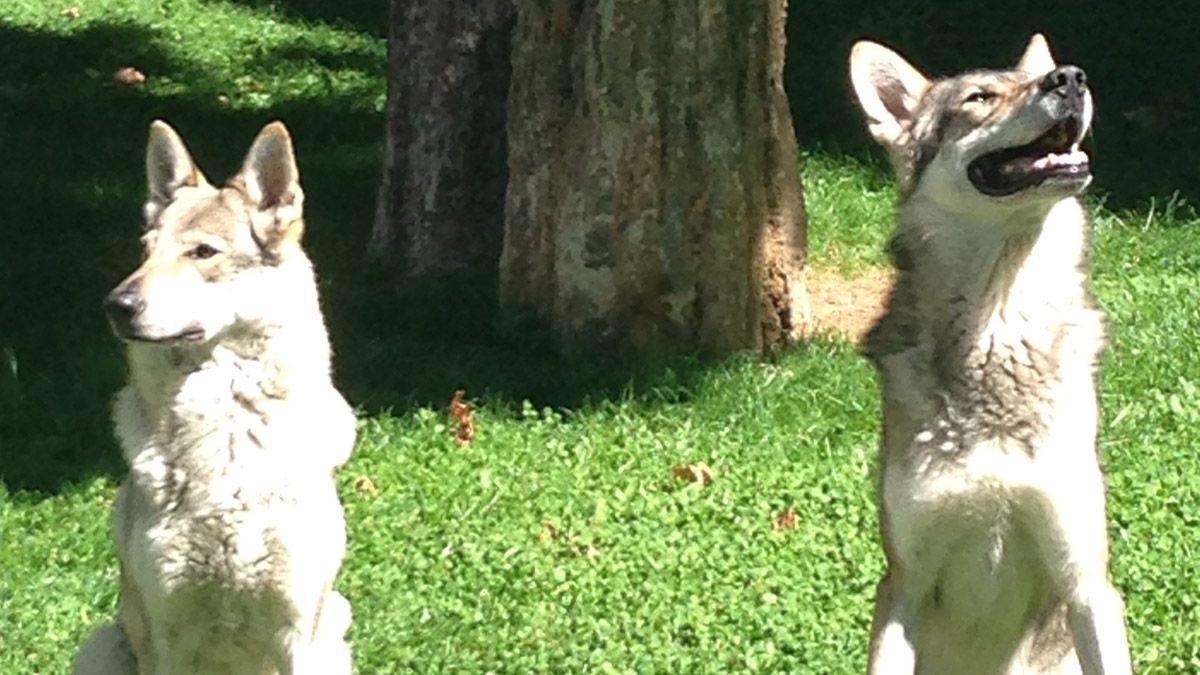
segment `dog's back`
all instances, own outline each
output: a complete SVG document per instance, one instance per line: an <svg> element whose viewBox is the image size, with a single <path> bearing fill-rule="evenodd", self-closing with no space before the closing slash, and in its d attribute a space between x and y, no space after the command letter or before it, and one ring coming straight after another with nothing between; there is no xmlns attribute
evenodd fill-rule
<svg viewBox="0 0 1200 675"><path fill-rule="evenodd" d="M880 373L884 412L877 494L888 573L878 589L870 659L872 673L1009 673L1130 672L1120 601L1107 579L1107 544L1103 484L1095 452L1097 359L1104 346L1103 321L1086 288L1087 217L1076 196L1090 181L1087 155L1078 147L1090 124L1091 100L1082 69L1054 64L1044 41L1037 35L1014 71L977 71L932 83L889 49L873 43L857 44L851 58L851 77L873 134L890 152L900 180L902 196L891 251L899 274L887 310L867 338L866 351Z"/></svg>
<svg viewBox="0 0 1200 675"><path fill-rule="evenodd" d="M152 130L147 162L150 182L144 262L106 301L115 331L127 341L129 384L118 394L114 407L115 431L131 468L115 505L114 530L122 572L120 630L103 629L77 659L77 672L127 672L103 669L102 659L136 661L139 672L248 674L291 672L349 673L350 655L343 638L350 621L349 604L331 588L345 550L345 523L331 472L349 458L355 435L353 413L331 383L329 346L312 269L300 246L302 199L289 137L281 125L268 126L253 145L241 173L220 189L207 184L173 131L159 122Z"/></svg>

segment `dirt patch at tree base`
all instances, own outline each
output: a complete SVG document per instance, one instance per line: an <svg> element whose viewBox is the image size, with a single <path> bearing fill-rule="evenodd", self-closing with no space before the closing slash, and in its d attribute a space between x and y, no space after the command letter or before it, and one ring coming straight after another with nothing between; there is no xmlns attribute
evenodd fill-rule
<svg viewBox="0 0 1200 675"><path fill-rule="evenodd" d="M858 344L883 311L887 296L893 282L893 273L890 269L878 267L869 268L853 276L846 276L835 270L810 267L806 272L806 284L812 315L812 334L835 334L843 336Z"/></svg>

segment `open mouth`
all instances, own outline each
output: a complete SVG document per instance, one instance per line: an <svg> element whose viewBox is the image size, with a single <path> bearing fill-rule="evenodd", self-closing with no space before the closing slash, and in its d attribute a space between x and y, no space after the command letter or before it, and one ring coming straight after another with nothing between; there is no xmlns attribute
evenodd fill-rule
<svg viewBox="0 0 1200 675"><path fill-rule="evenodd" d="M967 169L969 179L980 192L992 196L1005 196L1048 183L1075 184L1083 185L1090 176L1089 156L1080 146L1081 121L1077 116L1071 115L1053 126L1042 135L1030 143L985 154L971 162Z"/></svg>
<svg viewBox="0 0 1200 675"><path fill-rule="evenodd" d="M168 345L173 344L202 342L205 337L205 331L199 327L192 327L175 334L166 336L148 336L129 329L116 328L117 336L126 341Z"/></svg>

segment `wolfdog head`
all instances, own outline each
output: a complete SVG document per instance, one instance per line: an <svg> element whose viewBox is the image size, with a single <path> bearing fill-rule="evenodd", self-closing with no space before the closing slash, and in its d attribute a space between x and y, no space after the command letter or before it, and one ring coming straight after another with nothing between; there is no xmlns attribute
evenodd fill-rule
<svg viewBox="0 0 1200 675"><path fill-rule="evenodd" d="M311 267L301 248L303 198L291 140L283 123L268 124L254 141L239 172L222 187L213 187L197 168L178 134L162 120L151 124L146 160L149 195L144 208L143 258L139 267L109 293L104 304L115 333L128 342L176 345L209 343L223 333L242 327L258 333L280 323L290 304L312 296Z"/></svg>
<svg viewBox="0 0 1200 675"><path fill-rule="evenodd" d="M850 60L851 81L874 138L889 151L906 199L917 193L955 211L998 214L1033 205L1048 205L1082 191L1091 181L1089 157L1080 147L1092 120L1093 102L1084 71L1076 66L1057 66L1042 35L1034 35L1013 71L972 71L952 78L930 81L896 52L873 42L861 41L853 47Z"/></svg>

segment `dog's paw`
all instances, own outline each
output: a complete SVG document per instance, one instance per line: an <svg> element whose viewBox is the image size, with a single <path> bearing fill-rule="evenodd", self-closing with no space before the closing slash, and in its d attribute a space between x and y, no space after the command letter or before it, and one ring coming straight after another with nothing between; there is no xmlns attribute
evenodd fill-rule
<svg viewBox="0 0 1200 675"><path fill-rule="evenodd" d="M96 630L82 647L74 660L72 671L73 675L137 675L136 661L123 631L117 625L113 624Z"/></svg>

